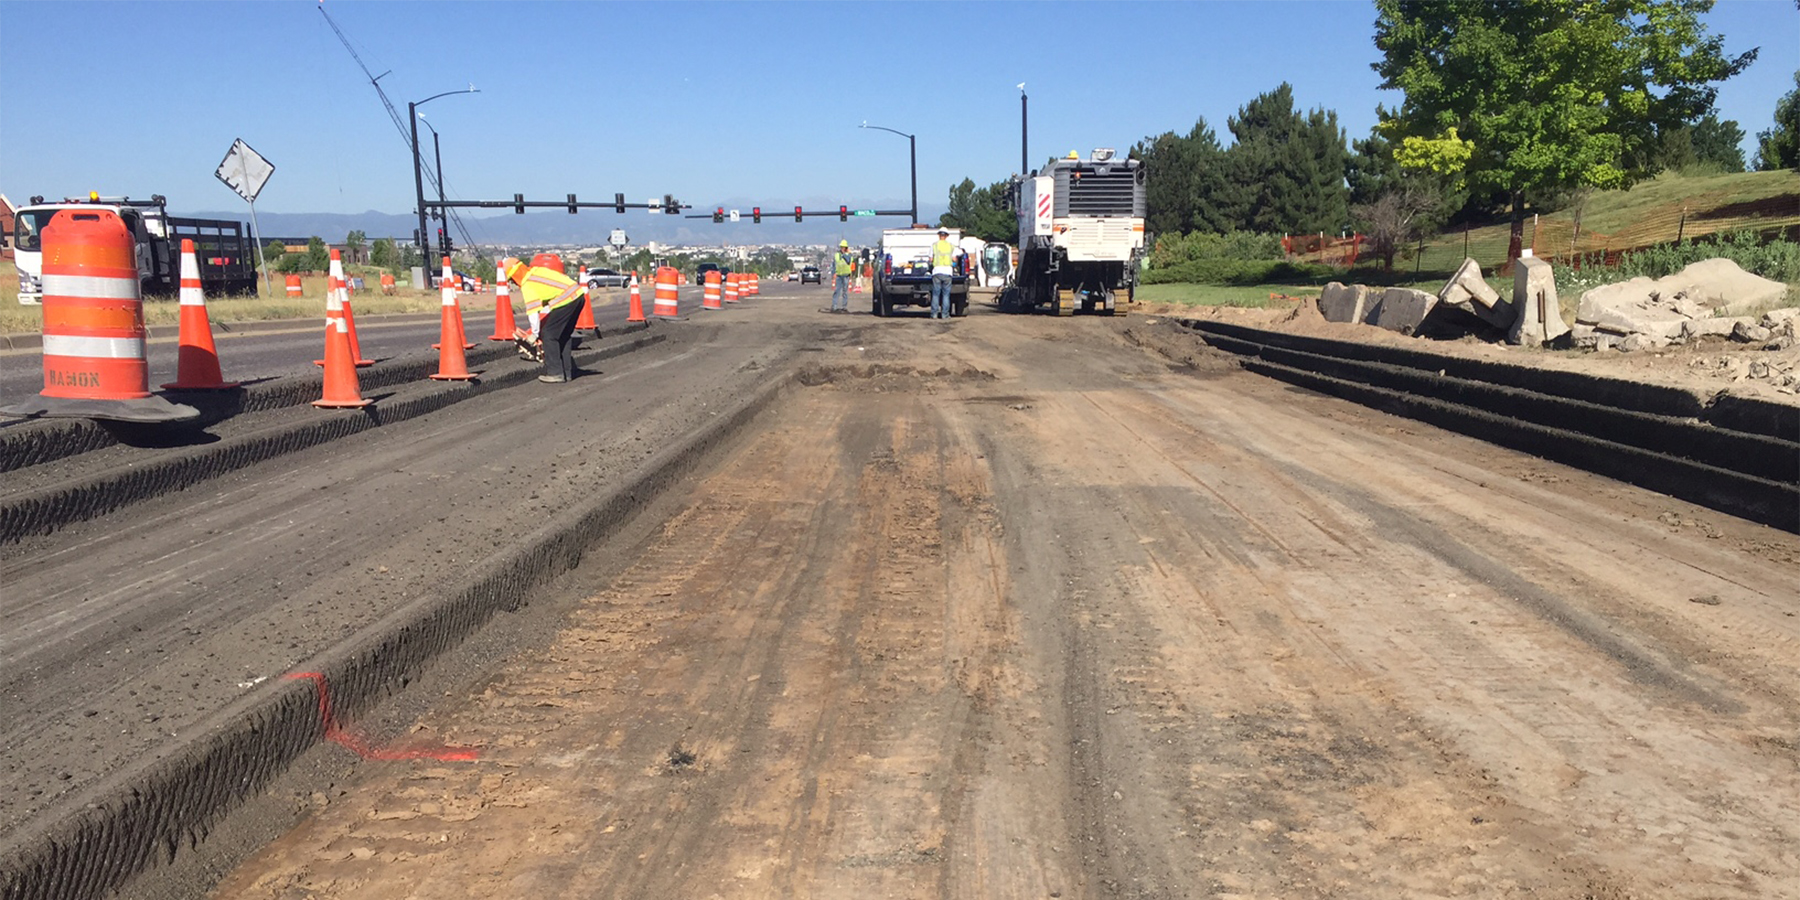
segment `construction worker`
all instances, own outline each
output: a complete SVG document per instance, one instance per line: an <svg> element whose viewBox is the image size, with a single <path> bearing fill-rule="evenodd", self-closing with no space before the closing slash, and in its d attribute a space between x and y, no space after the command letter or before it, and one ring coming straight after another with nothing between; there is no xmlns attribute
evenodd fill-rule
<svg viewBox="0 0 1800 900"><path fill-rule="evenodd" d="M948 240L949 232L941 227L938 232L938 239L931 247L931 274L930 305L931 317L935 319L947 319L951 312L951 288L957 246Z"/></svg>
<svg viewBox="0 0 1800 900"><path fill-rule="evenodd" d="M834 313L848 313L850 287L857 270L855 255L851 252L847 240L841 240L835 258L834 272L836 277L830 311Z"/></svg>
<svg viewBox="0 0 1800 900"><path fill-rule="evenodd" d="M530 266L515 258L506 269L506 278L518 286L528 315L541 316L538 329L543 348L543 372L537 380L547 383L565 383L575 377L571 341L584 292L583 286L556 269L545 266Z"/></svg>

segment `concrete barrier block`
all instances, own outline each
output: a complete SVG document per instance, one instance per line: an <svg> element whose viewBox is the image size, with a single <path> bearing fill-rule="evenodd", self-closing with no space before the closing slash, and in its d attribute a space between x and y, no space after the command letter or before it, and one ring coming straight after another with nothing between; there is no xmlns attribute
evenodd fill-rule
<svg viewBox="0 0 1800 900"><path fill-rule="evenodd" d="M1518 311L1508 335L1508 342L1515 345L1530 343L1541 345L1557 339L1568 333L1569 329L1562 319L1552 267L1546 261L1533 257L1525 257L1515 261L1513 305Z"/></svg>
<svg viewBox="0 0 1800 900"><path fill-rule="evenodd" d="M1592 323L1598 329L1622 335L1641 333L1666 339L1682 335L1686 323L1693 320L1670 309L1655 307L1648 308L1632 305L1624 305L1601 309Z"/></svg>
<svg viewBox="0 0 1800 900"><path fill-rule="evenodd" d="M1705 337L1729 338L1737 324L1749 320L1731 317L1703 317L1685 320L1682 329L1682 337L1687 340L1694 340Z"/></svg>
<svg viewBox="0 0 1800 900"><path fill-rule="evenodd" d="M1453 286L1461 288L1475 303L1491 309L1502 302L1503 298L1484 279L1479 265L1473 258L1467 258L1446 285L1446 290ZM1440 290L1440 299L1444 299L1444 292Z"/></svg>
<svg viewBox="0 0 1800 900"><path fill-rule="evenodd" d="M1787 323L1800 319L1800 307L1788 307L1768 311L1761 319L1760 324L1771 329L1780 329Z"/></svg>
<svg viewBox="0 0 1800 900"><path fill-rule="evenodd" d="M1322 315L1327 321L1345 323L1359 323L1364 321L1368 311L1370 291L1365 285L1346 285L1336 282L1326 284L1319 300L1319 308Z"/></svg>
<svg viewBox="0 0 1800 900"><path fill-rule="evenodd" d="M1436 305L1437 297L1433 294L1416 289L1395 287L1383 291L1372 323L1382 328L1409 335L1414 333L1420 324Z"/></svg>
<svg viewBox="0 0 1800 900"><path fill-rule="evenodd" d="M1582 294L1578 304L1576 319L1580 322L1591 324L1597 322L1602 311L1618 306L1635 305L1651 301L1654 295L1659 295L1657 281L1641 276L1624 281L1594 288Z"/></svg>

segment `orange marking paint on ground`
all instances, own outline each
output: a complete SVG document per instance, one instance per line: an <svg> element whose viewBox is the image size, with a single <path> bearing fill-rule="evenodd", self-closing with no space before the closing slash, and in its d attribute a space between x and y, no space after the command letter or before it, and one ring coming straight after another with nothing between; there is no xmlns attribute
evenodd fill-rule
<svg viewBox="0 0 1800 900"><path fill-rule="evenodd" d="M373 746L361 736L338 725L331 707L328 684L322 673L312 672L289 673L287 678L295 680L302 679L313 681L317 689L321 719L325 726L325 738L345 747L365 759L388 760L429 759L443 761L471 761L479 758L479 748L453 745L405 746L397 745Z"/></svg>

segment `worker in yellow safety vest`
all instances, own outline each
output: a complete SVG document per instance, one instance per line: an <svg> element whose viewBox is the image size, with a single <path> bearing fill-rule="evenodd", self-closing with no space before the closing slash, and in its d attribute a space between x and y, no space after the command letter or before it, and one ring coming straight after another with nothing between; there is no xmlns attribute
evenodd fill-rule
<svg viewBox="0 0 1800 900"><path fill-rule="evenodd" d="M948 319L951 313L951 291L957 247L948 240L949 231L941 228L938 232L938 239L931 247L931 282L930 305L931 317L935 319Z"/></svg>
<svg viewBox="0 0 1800 900"><path fill-rule="evenodd" d="M848 305L851 282L854 277L856 269L856 259L849 247L847 240L840 240L839 246L834 258L834 270L835 280L830 309L831 313L848 313Z"/></svg>
<svg viewBox="0 0 1800 900"><path fill-rule="evenodd" d="M581 306L580 301L584 293L584 287L560 271L544 266L530 266L521 260L511 259L505 269L506 279L519 286L527 314L539 321L539 333L543 348L543 372L537 380L547 383L566 383L575 376L571 340Z"/></svg>

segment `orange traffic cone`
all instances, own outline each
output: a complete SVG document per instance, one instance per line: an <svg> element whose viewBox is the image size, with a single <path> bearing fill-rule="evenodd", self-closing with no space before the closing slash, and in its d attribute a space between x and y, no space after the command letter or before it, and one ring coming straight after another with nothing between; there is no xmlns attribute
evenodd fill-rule
<svg viewBox="0 0 1800 900"><path fill-rule="evenodd" d="M206 309L193 240L182 239L179 298L180 316L178 377L175 382L162 385L166 389L228 389L238 387L237 383L224 383Z"/></svg>
<svg viewBox="0 0 1800 900"><path fill-rule="evenodd" d="M373 365L374 361L361 355L350 297L349 283L343 273L340 251L332 249L330 261L330 274L340 293L340 301L346 328L348 334L351 357L357 368Z"/></svg>
<svg viewBox="0 0 1800 900"><path fill-rule="evenodd" d="M510 286L503 272L497 266L496 291L495 329L489 341L512 341L517 327L510 297Z"/></svg>
<svg viewBox="0 0 1800 900"><path fill-rule="evenodd" d="M450 257L446 256L443 260L443 273L440 280L442 301L443 305L457 310L457 316L454 321L454 327L456 334L456 342L464 350L471 349L476 345L467 341L456 299L456 277L451 265ZM441 345L443 330L441 329L440 343L431 344L432 349L442 349Z"/></svg>
<svg viewBox="0 0 1800 900"><path fill-rule="evenodd" d="M643 306L639 282L637 274L633 271L629 285L628 317L626 321L631 323L646 322Z"/></svg>
<svg viewBox="0 0 1800 900"><path fill-rule="evenodd" d="M583 289L581 304L581 308L578 314L576 325L577 330L587 329L592 330L598 329L592 309L591 299L592 289L588 284L587 277L587 267L583 265L579 268L578 283Z"/></svg>
<svg viewBox="0 0 1800 900"><path fill-rule="evenodd" d="M342 314L342 301L337 291L329 291L327 302L323 391L321 399L311 402L314 406L322 408L359 408L369 405L372 401L361 398L356 369L349 346L348 329Z"/></svg>
<svg viewBox="0 0 1800 900"><path fill-rule="evenodd" d="M432 380L472 380L475 376L468 371L464 350L474 346L465 342L462 319L451 279L453 274L449 257L444 257L444 286L442 291L441 340L436 346L440 351L440 367L438 372L429 376Z"/></svg>

